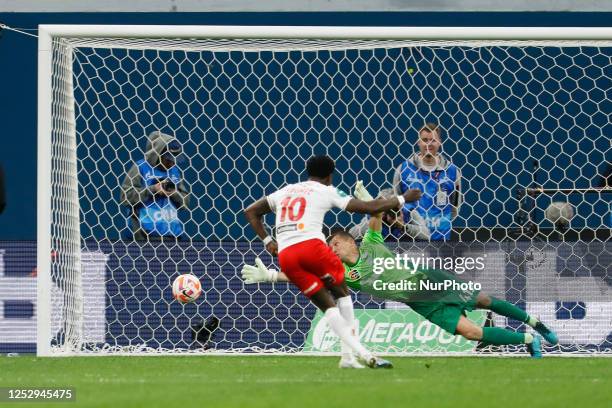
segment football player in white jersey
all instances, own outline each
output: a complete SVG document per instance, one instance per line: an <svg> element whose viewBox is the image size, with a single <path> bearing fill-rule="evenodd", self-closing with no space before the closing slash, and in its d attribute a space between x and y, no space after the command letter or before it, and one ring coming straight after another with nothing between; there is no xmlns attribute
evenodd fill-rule
<svg viewBox="0 0 612 408"><path fill-rule="evenodd" d="M361 367L361 362L372 368L392 368L390 362L374 356L360 343L353 328L355 319L352 300L344 279L344 267L339 259L327 245L322 230L324 216L331 208L339 208L350 212L374 214L395 208L400 208L407 202L419 200L421 194L420 190L414 189L396 197L366 201L356 199L331 186L335 163L329 156L316 156L309 159L306 164L308 177L307 181L288 185L250 205L245 211L248 221L271 254L278 255L280 267L291 282L324 313L330 328L341 338L343 347L340 367ZM270 211L276 213L276 241L267 233L261 218ZM354 356L360 361L355 361Z"/></svg>

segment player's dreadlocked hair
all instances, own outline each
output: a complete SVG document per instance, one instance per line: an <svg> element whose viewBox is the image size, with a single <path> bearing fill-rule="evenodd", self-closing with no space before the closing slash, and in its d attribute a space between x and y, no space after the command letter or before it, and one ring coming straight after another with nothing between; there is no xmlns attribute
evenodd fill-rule
<svg viewBox="0 0 612 408"><path fill-rule="evenodd" d="M324 178L328 176L334 172L335 168L335 164L333 160L329 157L325 155L320 155L318 156L314 156L309 159L306 164L307 172L310 177Z"/></svg>

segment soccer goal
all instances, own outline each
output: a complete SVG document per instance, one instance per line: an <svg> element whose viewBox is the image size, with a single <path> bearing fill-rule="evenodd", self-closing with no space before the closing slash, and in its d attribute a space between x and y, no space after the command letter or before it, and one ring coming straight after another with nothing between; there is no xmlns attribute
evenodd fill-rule
<svg viewBox="0 0 612 408"><path fill-rule="evenodd" d="M399 252L428 256L481 257L486 268L473 276L487 292L521 306L559 332L560 344L546 349L549 354L612 354L612 290L609 189L600 183L611 157L612 28L535 28L124 26L41 25L39 29L38 114L38 355L47 356L76 354L225 352L332 353L339 350L338 342L306 299L287 283L244 285L239 269L259 256L267 265L274 264L241 215L245 205L303 176L304 161L314 154L327 154L336 160L336 185L348 193L359 179L373 195L392 186L394 170L417 151L418 130L431 121L441 127L441 153L461 171L461 196L449 241L389 239ZM443 332L402 305L354 293L362 341L376 352L394 354L516 354L521 349L489 349ZM125 180L131 168L147 161L156 131L169 136L178 143L176 165L185 197L172 216L180 220L178 240L136 233L133 220L141 221L138 204L125 201ZM183 305L172 298L172 280L184 272L198 276L204 292L196 302ZM522 323L496 319L476 311L471 317L479 322L526 331ZM327 226L354 227L362 218L338 212L326 219ZM570 204L551 208L570 220L554 225L547 210L551 202ZM202 336L211 320L218 319L218 327Z"/></svg>

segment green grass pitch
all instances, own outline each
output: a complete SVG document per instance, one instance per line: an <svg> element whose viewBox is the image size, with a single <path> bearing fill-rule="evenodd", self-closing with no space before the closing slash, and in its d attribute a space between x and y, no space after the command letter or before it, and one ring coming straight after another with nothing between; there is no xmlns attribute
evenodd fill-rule
<svg viewBox="0 0 612 408"><path fill-rule="evenodd" d="M394 370L341 370L337 368L338 358L306 356L196 356L35 358L31 356L9 357L1 356L0 361L0 387L75 387L77 402L45 404L37 403L0 403L8 407L208 407L286 407L450 407L508 406L513 408L532 407L608 407L612 398L612 358L546 358L539 360L524 358L483 358L473 357L391 358L395 365Z"/></svg>

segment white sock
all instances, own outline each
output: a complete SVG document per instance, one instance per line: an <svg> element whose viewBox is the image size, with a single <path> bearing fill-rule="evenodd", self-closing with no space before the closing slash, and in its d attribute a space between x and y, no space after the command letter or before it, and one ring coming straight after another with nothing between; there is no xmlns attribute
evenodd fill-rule
<svg viewBox="0 0 612 408"><path fill-rule="evenodd" d="M349 326L351 330L351 334L356 338L355 322L355 318L352 300L350 295L345 297L339 298L337 300L337 305L341 315ZM352 350L349 345L342 341L341 344L341 352L343 358L352 358Z"/></svg>
<svg viewBox="0 0 612 408"><path fill-rule="evenodd" d="M354 324L355 317L352 299L351 299L350 295L348 296L337 299L337 305L341 315L347 322L352 328Z"/></svg>
<svg viewBox="0 0 612 408"><path fill-rule="evenodd" d="M342 341L341 342L341 355L343 359L352 359L353 357L352 350L350 347L346 342Z"/></svg>
<svg viewBox="0 0 612 408"><path fill-rule="evenodd" d="M339 336L341 340L350 348L353 353L364 359L368 360L373 356L363 345L362 346L356 336L351 335L352 329L341 315L338 307L331 307L325 311L325 315L328 324L332 331Z"/></svg>
<svg viewBox="0 0 612 408"><path fill-rule="evenodd" d="M525 333L524 336L524 342L525 344L529 344L533 342L533 335L529 334L530 333Z"/></svg>

